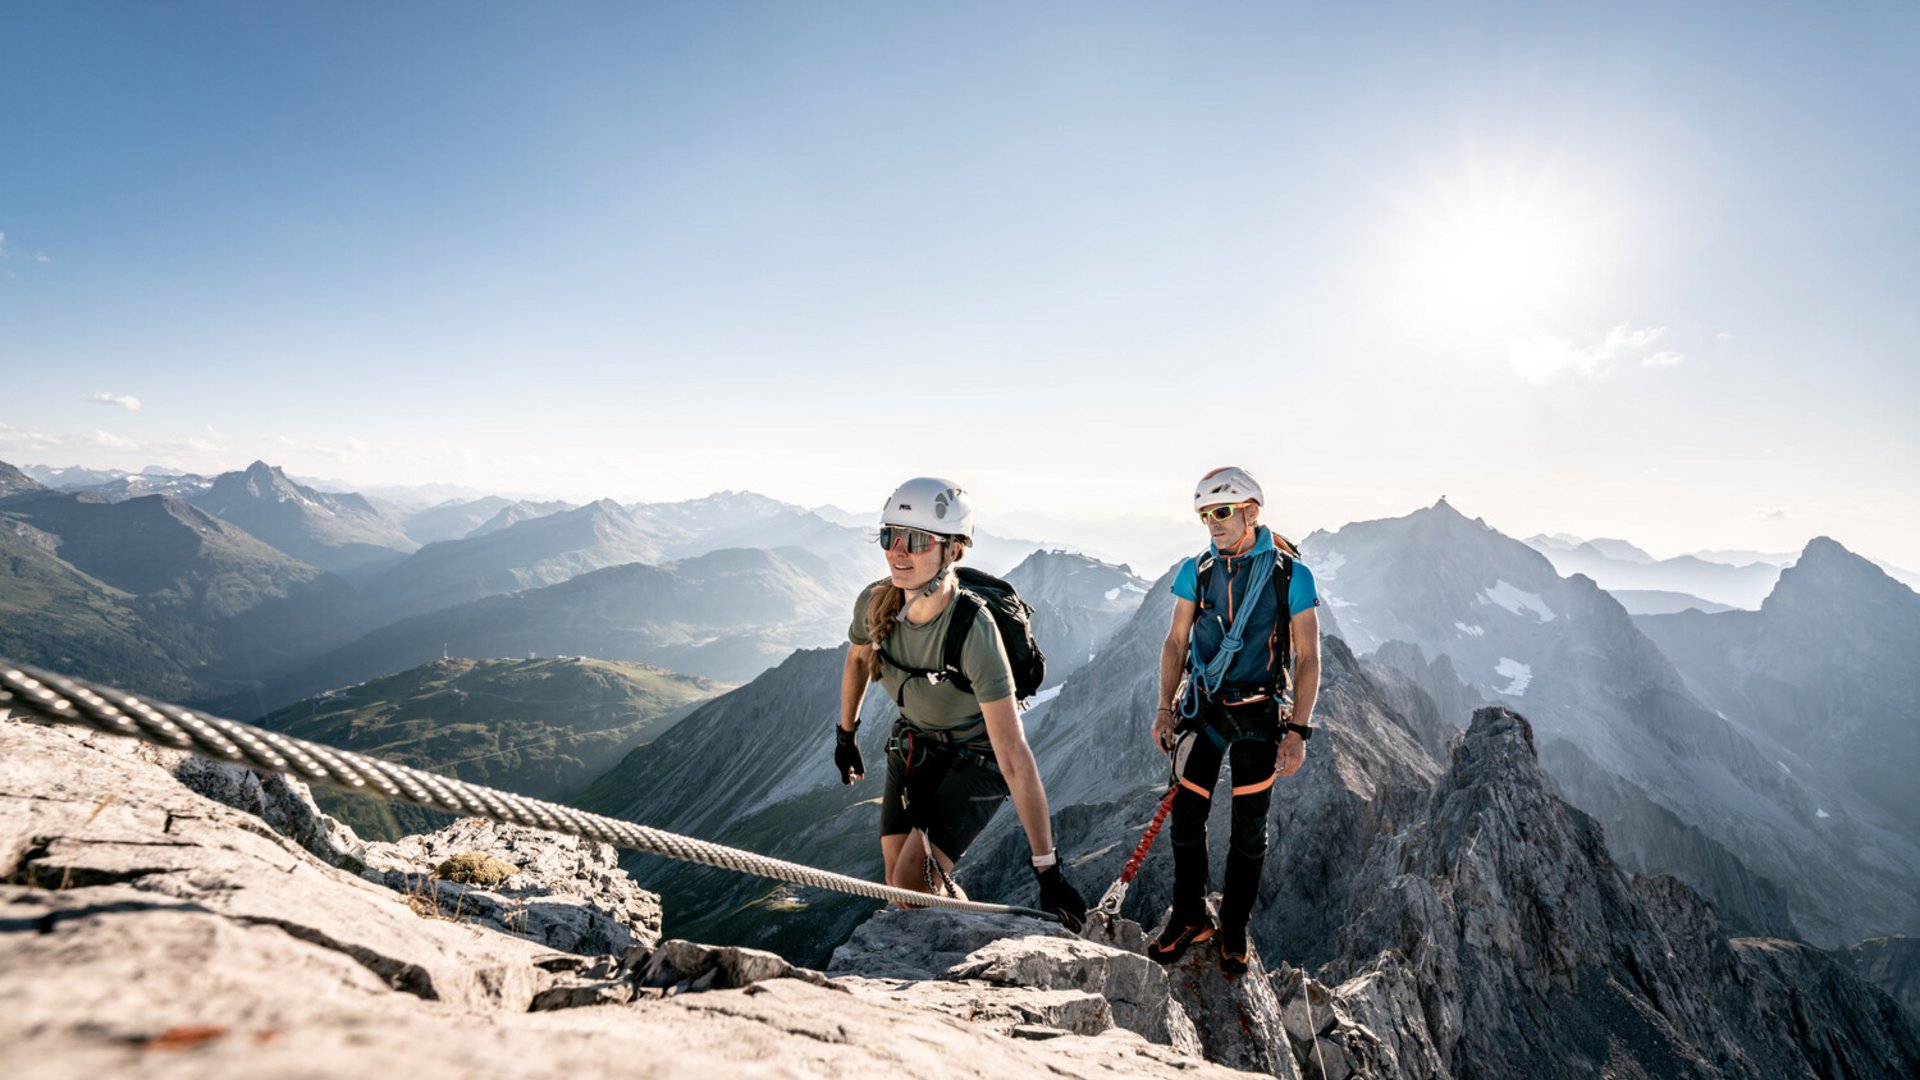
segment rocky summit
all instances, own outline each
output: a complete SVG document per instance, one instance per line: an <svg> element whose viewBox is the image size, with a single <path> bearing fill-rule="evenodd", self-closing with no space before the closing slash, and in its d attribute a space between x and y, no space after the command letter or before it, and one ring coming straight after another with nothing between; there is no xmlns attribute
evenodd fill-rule
<svg viewBox="0 0 1920 1080"><path fill-rule="evenodd" d="M758 949L659 939L659 901L622 872L604 846L474 819L392 844L368 844L318 811L303 786L103 735L0 719L0 1034L10 1077L467 1074L498 1076L689 1075L907 1077L1230 1076L1329 1078L1548 1076L1902 1076L1920 1073L1920 1035L1910 1014L1831 955L1793 941L1728 937L1713 909L1675 879L1629 875L1610 860L1599 825L1549 790L1524 718L1493 706L1445 744L1445 766L1396 774L1395 821L1345 839L1344 884L1309 923L1326 927L1328 957L1311 971L1254 954L1249 973L1226 979L1204 946L1165 969L1142 956L1147 931L1125 919L1099 920L1085 937L1030 918L888 908L870 917L818 972Z"/></svg>

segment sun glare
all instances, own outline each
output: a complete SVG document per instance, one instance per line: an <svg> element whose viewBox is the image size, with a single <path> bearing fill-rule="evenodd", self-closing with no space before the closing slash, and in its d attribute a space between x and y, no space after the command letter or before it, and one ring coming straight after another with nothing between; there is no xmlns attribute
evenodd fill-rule
<svg viewBox="0 0 1920 1080"><path fill-rule="evenodd" d="M1402 302L1415 306L1424 315L1493 334L1518 335L1537 332L1568 314L1569 305L1598 291L1607 243L1603 218L1590 195L1577 185L1560 180L1550 168L1506 168L1490 175L1485 169L1467 167L1458 178L1432 180L1423 191L1396 199L1404 215L1395 229Z"/></svg>

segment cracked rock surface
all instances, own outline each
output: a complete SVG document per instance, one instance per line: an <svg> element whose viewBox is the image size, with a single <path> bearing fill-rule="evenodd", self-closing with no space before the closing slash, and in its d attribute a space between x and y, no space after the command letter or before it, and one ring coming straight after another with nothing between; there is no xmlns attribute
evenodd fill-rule
<svg viewBox="0 0 1920 1080"><path fill-rule="evenodd" d="M368 842L353 852L366 867L363 876L399 891L428 899L441 913L468 917L488 927L525 937L554 949L585 954L618 953L634 945L651 946L659 941L662 913L658 895L639 887L617 864L617 851L608 844L470 817L432 833L408 836L394 843ZM450 858L470 853L493 856L519 871L498 885L483 887L463 884L436 876L435 870Z"/></svg>
<svg viewBox="0 0 1920 1080"><path fill-rule="evenodd" d="M174 776L175 757L122 739L0 719L0 1034L9 1078L436 1075L967 1077L1221 1077L1236 1075L1114 1025L1108 1000L1090 988L1005 986L985 976L1022 968L1019 957L979 958L982 978L914 981L824 977L757 950L670 941L591 956L564 952L475 923L449 920L314 853L315 832L296 840L270 828L242 780L227 793L247 811L201 795ZM1066 968L1089 978L1120 979L1069 942Z"/></svg>

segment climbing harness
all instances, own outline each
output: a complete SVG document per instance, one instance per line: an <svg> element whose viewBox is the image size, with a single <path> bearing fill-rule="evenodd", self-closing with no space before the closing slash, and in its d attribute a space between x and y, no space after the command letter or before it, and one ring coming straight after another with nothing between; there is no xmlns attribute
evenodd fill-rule
<svg viewBox="0 0 1920 1080"><path fill-rule="evenodd" d="M908 906L945 908L991 914L1017 914L1058 922L1056 914L1032 908L956 899L884 885L502 791L135 696L115 689L0 659L0 705L55 722L131 738L225 762L404 803L577 836L664 857Z"/></svg>
<svg viewBox="0 0 1920 1080"><path fill-rule="evenodd" d="M914 728L903 720L896 722L887 744L887 753L900 755L904 764L906 776L910 778L919 767L926 765L931 757L938 755L954 761L970 762L997 773L1001 771L992 753L974 748L971 738L960 738L958 732L985 731L984 719L951 732L924 731Z"/></svg>

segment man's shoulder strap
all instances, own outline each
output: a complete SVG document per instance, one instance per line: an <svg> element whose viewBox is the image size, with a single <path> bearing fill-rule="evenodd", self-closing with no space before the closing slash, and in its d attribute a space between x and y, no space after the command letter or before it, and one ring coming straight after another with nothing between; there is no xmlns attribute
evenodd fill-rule
<svg viewBox="0 0 1920 1080"><path fill-rule="evenodd" d="M1207 602L1207 589L1216 559L1216 554L1211 547L1194 557L1195 571L1195 589L1196 601L1203 609Z"/></svg>

